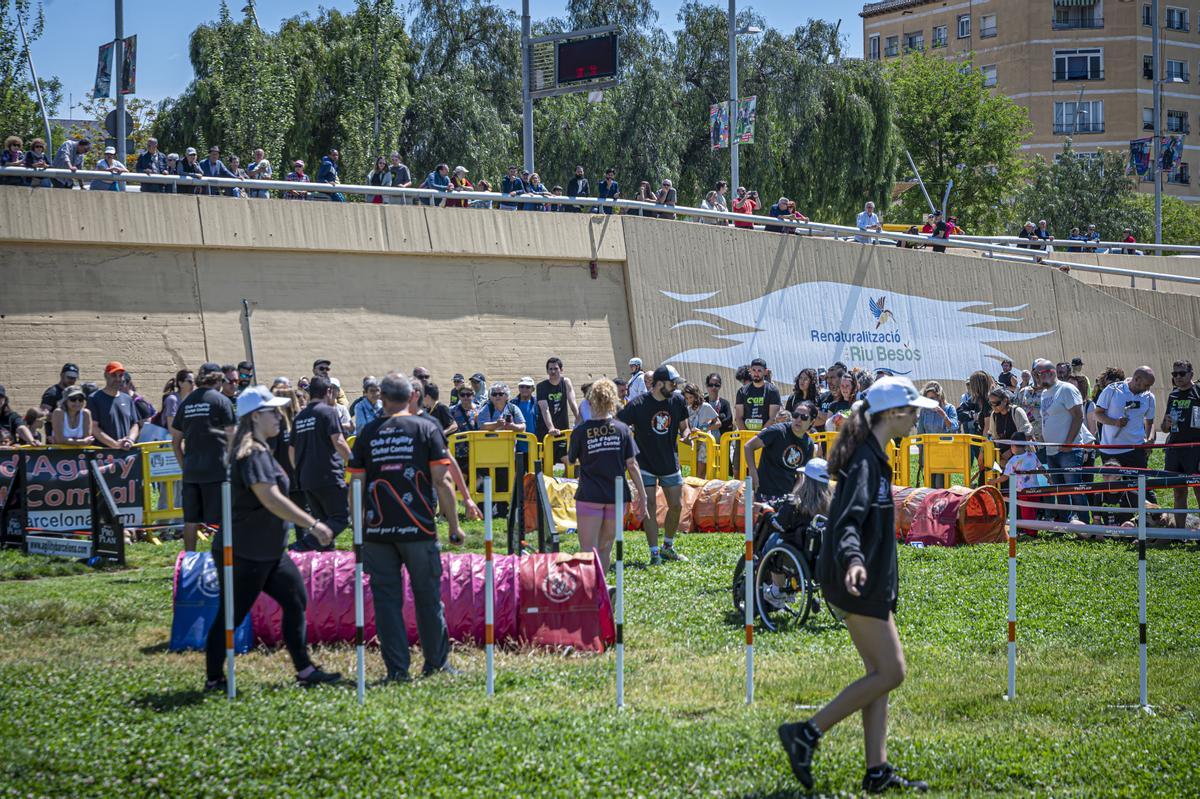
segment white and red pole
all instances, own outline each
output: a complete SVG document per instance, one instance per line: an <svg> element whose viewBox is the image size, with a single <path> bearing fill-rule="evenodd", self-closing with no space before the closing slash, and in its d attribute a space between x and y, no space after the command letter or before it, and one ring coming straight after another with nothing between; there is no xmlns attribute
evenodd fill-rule
<svg viewBox="0 0 1200 799"><path fill-rule="evenodd" d="M227 472L227 478L222 485L222 564L224 583L223 595L226 653L227 665L227 697L232 701L236 696L234 630L233 548L232 541L231 482Z"/></svg>
<svg viewBox="0 0 1200 799"><path fill-rule="evenodd" d="M1146 474L1139 474L1138 479L1138 611L1139 633L1139 701L1143 710L1149 711L1147 661L1147 597L1146 586L1147 582L1146 549Z"/></svg>
<svg viewBox="0 0 1200 799"><path fill-rule="evenodd" d="M616 705L618 709L624 708L624 642L623 638L624 616L624 566L623 562L624 526L624 480L621 475L615 478L615 560L616 586L615 609L616 689Z"/></svg>
<svg viewBox="0 0 1200 799"><path fill-rule="evenodd" d="M752 704L754 697L754 586L753 542L754 538L753 521L753 491L752 478L747 474L744 484L745 566L744 570L745 606L745 628L746 644L745 648L746 664L746 704Z"/></svg>
<svg viewBox="0 0 1200 799"><path fill-rule="evenodd" d="M486 668L486 693L489 697L494 696L494 584L493 525L493 497L491 477L487 474L483 479L483 485L485 506L484 512L485 582L485 646Z"/></svg>
<svg viewBox="0 0 1200 799"><path fill-rule="evenodd" d="M1018 508L1016 482L1018 477L1014 474L1009 476L1009 514L1008 537L1009 541L1008 572L1008 613L1007 617L1008 687L1005 699L1010 700L1015 699L1016 655L1016 545L1018 533Z"/></svg>
<svg viewBox="0 0 1200 799"><path fill-rule="evenodd" d="M355 632L357 683L357 700L360 705L365 704L365 652L364 629L364 597L362 552L363 542L363 496L362 477L356 474L352 480L353 542L355 564L354 571Z"/></svg>

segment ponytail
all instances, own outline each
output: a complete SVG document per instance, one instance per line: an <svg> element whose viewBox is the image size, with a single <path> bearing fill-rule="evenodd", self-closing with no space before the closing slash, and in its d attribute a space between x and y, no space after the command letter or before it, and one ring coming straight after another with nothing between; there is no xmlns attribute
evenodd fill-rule
<svg viewBox="0 0 1200 799"><path fill-rule="evenodd" d="M869 411L868 402L864 399L858 407L851 414L842 425L831 449L828 459L828 470L831 475L840 474L849 463L854 453L867 439L871 432L872 422L868 415Z"/></svg>

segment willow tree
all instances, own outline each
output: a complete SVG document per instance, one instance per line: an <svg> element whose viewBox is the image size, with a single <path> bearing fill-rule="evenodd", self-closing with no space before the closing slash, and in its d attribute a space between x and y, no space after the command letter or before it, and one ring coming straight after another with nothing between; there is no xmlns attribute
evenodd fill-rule
<svg viewBox="0 0 1200 799"><path fill-rule="evenodd" d="M45 129L36 98L35 86L30 76L26 49L19 30L19 23L23 25L30 42L42 37L43 19L41 4L34 5L28 0L0 0L0 129L4 136L14 134L22 136L26 141L37 136L45 136ZM57 78L50 77L40 81L49 114L54 114L61 99L61 86Z"/></svg>

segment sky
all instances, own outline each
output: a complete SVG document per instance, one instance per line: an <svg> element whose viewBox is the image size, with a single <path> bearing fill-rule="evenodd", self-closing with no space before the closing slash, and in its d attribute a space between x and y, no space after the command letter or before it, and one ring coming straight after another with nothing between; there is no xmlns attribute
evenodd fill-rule
<svg viewBox="0 0 1200 799"><path fill-rule="evenodd" d="M137 96L156 101L181 94L193 76L188 57L188 36L200 24L217 19L220 0L124 0L124 35L138 34ZM87 13L80 13L80 0L43 0L46 21L44 35L31 49L39 77L57 76L63 83L64 95L58 116L69 117L68 102L77 105L94 84L97 48L112 36L114 20L108 0L86 4ZM862 49L861 3L833 3L816 0L743 0L738 9L753 8L774 28L789 32L810 18L843 19L841 27L849 55L859 56ZM307 12L316 17L318 7L350 10L354 0L257 0L257 14L261 25L275 31L281 20ZM654 0L661 28L675 31L680 0ZM560 0L530 0L533 20L564 15L565 3ZM521 0L495 0L502 6L520 12ZM243 0L228 0L234 16L240 16Z"/></svg>

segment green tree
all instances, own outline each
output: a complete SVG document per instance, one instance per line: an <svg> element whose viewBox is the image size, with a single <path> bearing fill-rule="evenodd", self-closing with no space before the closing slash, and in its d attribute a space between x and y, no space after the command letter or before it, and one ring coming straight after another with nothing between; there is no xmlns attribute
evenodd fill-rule
<svg viewBox="0 0 1200 799"><path fill-rule="evenodd" d="M1162 238L1164 243L1200 244L1200 206L1186 201L1178 197L1164 194L1162 198ZM1153 242L1155 238L1154 221L1154 201L1152 193L1136 193L1130 200L1134 213L1128 226L1133 228L1136 240L1144 242Z"/></svg>
<svg viewBox="0 0 1200 799"><path fill-rule="evenodd" d="M1031 178L1017 193L1011 202L1008 232L1015 233L1025 221L1047 220L1049 228L1057 238L1066 238L1072 226L1086 229L1087 224L1095 224L1103 239L1108 241L1119 240L1125 227L1131 227L1144 237L1147 225L1152 226L1152 205L1149 215L1141 204L1135 202L1136 184L1134 178L1126 175L1126 161L1124 156L1112 151L1101 150L1094 156L1076 154L1069 138L1061 151L1049 162L1039 158L1031 163Z"/></svg>
<svg viewBox="0 0 1200 799"><path fill-rule="evenodd" d="M985 87L981 73L967 64L954 63L936 55L912 53L889 64L885 74L895 96L895 121L902 147L909 151L936 205L952 179L954 184L948 208L971 233L999 233L1007 217L1003 202L1012 190L1024 181L1028 168L1019 148L1030 132L1027 111L1007 97ZM929 210L919 189L906 192L890 214L893 219L916 222ZM910 171L901 151L901 174Z"/></svg>
<svg viewBox="0 0 1200 799"><path fill-rule="evenodd" d="M107 115L116 108L115 98L96 98L89 90L80 106L83 117L91 124L75 125L67 133L72 137L91 138L95 144L84 157L85 168L91 168L103 157L104 141L109 138L104 126ZM126 111L134 121L133 128L127 132L127 141L133 141L133 150L126 155L126 163L131 169L138 153L145 148L146 140L151 137L159 106L149 100L135 97L126 97Z"/></svg>
<svg viewBox="0 0 1200 799"><path fill-rule="evenodd" d="M30 43L42 36L44 23L41 2L35 6L28 0L0 0L0 135L18 134L27 142L34 137L45 136L45 128L36 97L35 85L30 77L26 50L20 34L19 24L23 24ZM54 115L61 101L61 86L57 78L52 77L39 80L49 115Z"/></svg>

